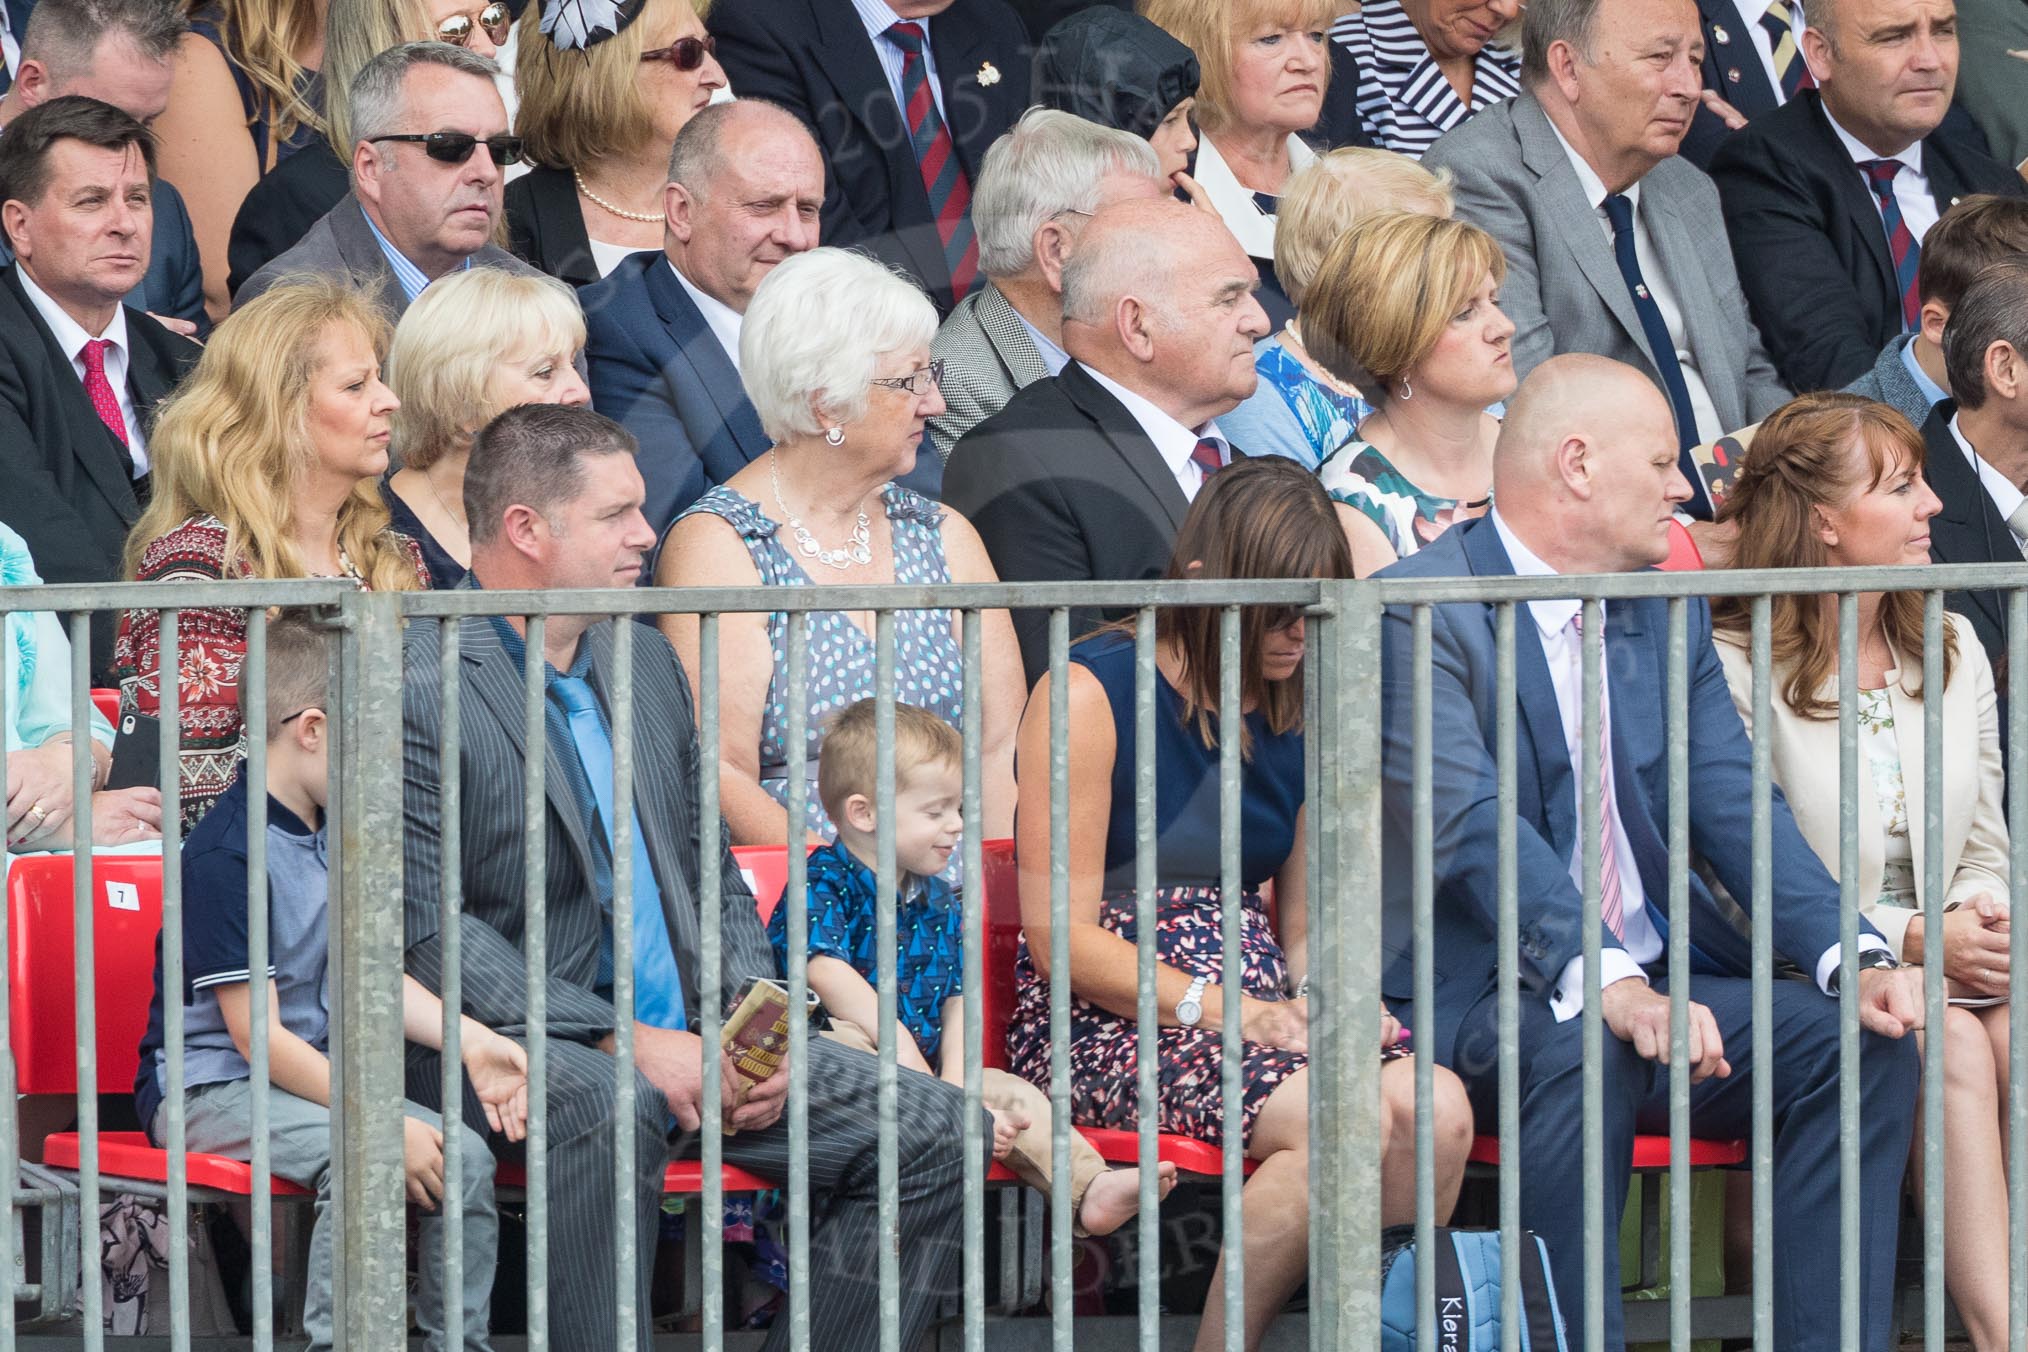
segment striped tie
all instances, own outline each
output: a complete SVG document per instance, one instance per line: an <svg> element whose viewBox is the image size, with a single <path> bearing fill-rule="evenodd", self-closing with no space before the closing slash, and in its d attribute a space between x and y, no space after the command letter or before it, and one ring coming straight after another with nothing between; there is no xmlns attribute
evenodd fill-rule
<svg viewBox="0 0 2028 1352"><path fill-rule="evenodd" d="M1901 294L1904 329L1912 333L1920 328L1920 302L1917 285L1920 246L1904 221L1894 190L1895 177L1903 166L1899 160L1876 159L1861 162L1879 206L1892 257L1896 282Z"/></svg>
<svg viewBox="0 0 2028 1352"><path fill-rule="evenodd" d="M1214 438L1207 437L1199 440L1191 451L1191 461L1199 467L1203 477L1207 479L1225 466L1222 443Z"/></svg>
<svg viewBox="0 0 2028 1352"><path fill-rule="evenodd" d="M1600 714L1600 844L1601 866L1600 895L1602 921L1615 938L1624 940L1624 906L1617 859L1613 785L1611 776L1610 725L1602 699ZM1571 627L1578 640L1577 654L1580 671L1582 662L1582 608L1571 619Z"/></svg>
<svg viewBox="0 0 2028 1352"><path fill-rule="evenodd" d="M954 299L968 295L978 279L978 250L969 212L971 189L931 90L924 57L925 31L916 23L902 22L889 27L884 35L903 52L902 85L905 103L904 114L950 272Z"/></svg>
<svg viewBox="0 0 2028 1352"><path fill-rule="evenodd" d="M1801 89L1814 87L1814 81L1798 49L1795 27L1789 6L1782 0L1772 0L1759 21L1769 38L1773 66L1784 102L1793 99Z"/></svg>

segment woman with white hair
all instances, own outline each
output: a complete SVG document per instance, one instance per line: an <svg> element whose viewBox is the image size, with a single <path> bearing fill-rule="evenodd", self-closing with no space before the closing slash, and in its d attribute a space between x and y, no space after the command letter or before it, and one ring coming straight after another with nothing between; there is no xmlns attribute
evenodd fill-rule
<svg viewBox="0 0 2028 1352"><path fill-rule="evenodd" d="M984 544L965 518L893 482L912 468L928 420L944 409L929 345L937 330L936 311L914 283L860 253L819 247L778 264L757 290L740 330L740 366L747 392L774 448L695 503L668 531L654 574L658 586L803 586L996 582ZM726 614L719 626L721 802L735 844L828 841L833 831L815 790L817 754L827 716L876 692L872 614L823 611L809 615L808 679L797 689L786 682L788 614ZM987 839L1011 834L1013 807L1012 745L1025 694L1013 627L1005 611L982 616L983 830ZM897 697L960 724L964 697L960 615L925 609L895 616ZM695 616L665 615L659 621L691 674L700 671L699 622ZM811 781L805 822L793 828L785 812L789 776L796 772ZM802 700L808 714L805 746L788 745L790 700Z"/></svg>
<svg viewBox="0 0 2028 1352"><path fill-rule="evenodd" d="M388 383L401 404L393 413L394 451L403 466L383 480L382 493L396 529L420 546L434 590L458 586L470 567L470 542L462 486L475 434L503 410L523 404L587 405L590 394L573 364L586 340L585 322L572 290L555 279L480 266L446 277L428 287L400 318L390 349Z"/></svg>

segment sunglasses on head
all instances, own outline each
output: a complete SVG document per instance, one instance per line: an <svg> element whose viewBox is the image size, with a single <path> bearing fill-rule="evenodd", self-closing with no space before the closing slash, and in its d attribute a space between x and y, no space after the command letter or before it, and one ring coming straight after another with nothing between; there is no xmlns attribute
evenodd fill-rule
<svg viewBox="0 0 2028 1352"><path fill-rule="evenodd" d="M644 51L641 55L642 61L668 61L679 71L687 72L694 71L700 67L705 56L715 54L715 39L709 35L703 38L685 37L666 47Z"/></svg>
<svg viewBox="0 0 2028 1352"><path fill-rule="evenodd" d="M512 28L513 13L505 3L489 3L477 13L476 26L484 30L494 46L504 45ZM474 18L468 12L447 17L439 26L436 35L439 40L459 46L467 46L475 26Z"/></svg>
<svg viewBox="0 0 2028 1352"><path fill-rule="evenodd" d="M504 167L518 162L524 153L524 138L515 135L503 134L482 138L463 132L438 131L428 133L390 134L367 138L373 142L391 141L421 144L429 158L447 163L462 164L469 160L478 145L485 145L495 165Z"/></svg>

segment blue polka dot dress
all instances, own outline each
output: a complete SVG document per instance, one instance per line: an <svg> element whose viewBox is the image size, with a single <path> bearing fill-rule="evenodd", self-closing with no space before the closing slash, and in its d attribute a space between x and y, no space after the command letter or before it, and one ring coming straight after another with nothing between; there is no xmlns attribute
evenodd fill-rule
<svg viewBox="0 0 2028 1352"><path fill-rule="evenodd" d="M777 801L785 803L793 758L786 739L789 698L801 698L807 703L807 827L830 840L836 832L815 791L818 756L828 717L853 703L875 695L875 644L872 636L841 611L821 611L810 614L807 689L795 693L786 688L788 613L775 611L766 622L774 662L761 722L760 783ZM895 618L897 699L930 710L958 727L962 710L962 655L949 610L900 611ZM895 582L929 586L951 581L940 534L941 506L892 482L881 491L893 542ZM700 499L684 515L707 513L721 517L740 534L764 585L815 586L780 535L781 526L765 514L758 504L729 487L717 486Z"/></svg>

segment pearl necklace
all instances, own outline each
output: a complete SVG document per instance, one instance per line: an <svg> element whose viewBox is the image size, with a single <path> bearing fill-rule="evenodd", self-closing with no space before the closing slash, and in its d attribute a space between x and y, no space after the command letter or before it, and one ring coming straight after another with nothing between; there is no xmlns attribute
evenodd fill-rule
<svg viewBox="0 0 2028 1352"><path fill-rule="evenodd" d="M660 223L665 219L663 213L639 213L622 208L606 200L594 192L586 183L580 171L573 167L572 173L576 188L580 194L600 208L619 218L640 223Z"/></svg>
<svg viewBox="0 0 2028 1352"><path fill-rule="evenodd" d="M870 521L863 508L858 514L854 529L847 545L835 550L824 549L803 525L784 500L778 473L778 457L771 447L769 454L769 468L772 491L802 554L806 557L840 571L855 565L867 565L872 563Z"/></svg>

